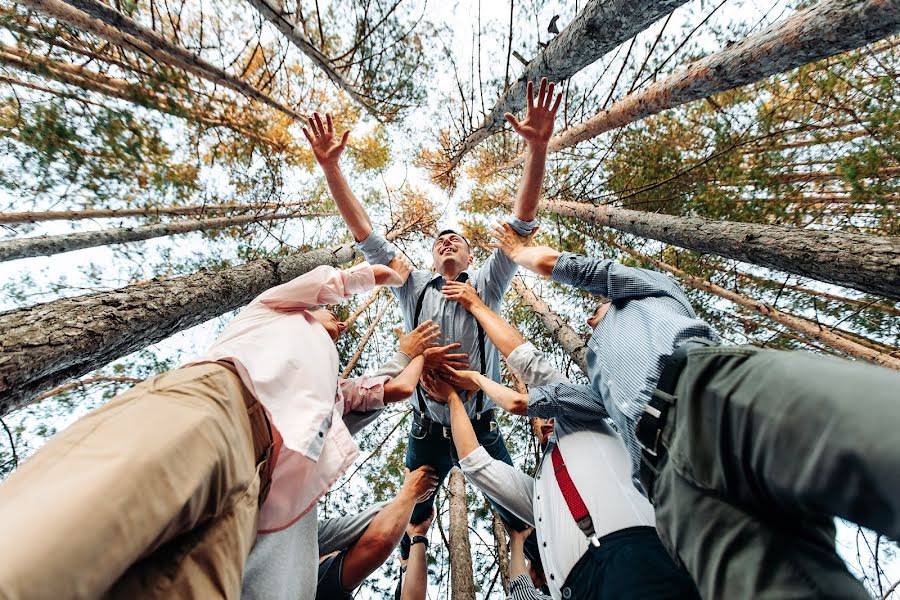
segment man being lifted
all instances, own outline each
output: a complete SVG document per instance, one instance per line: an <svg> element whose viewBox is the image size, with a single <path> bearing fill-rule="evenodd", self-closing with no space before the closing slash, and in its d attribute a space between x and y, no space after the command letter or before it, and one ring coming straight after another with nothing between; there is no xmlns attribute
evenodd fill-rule
<svg viewBox="0 0 900 600"><path fill-rule="evenodd" d="M479 269L473 269L469 245L462 235L452 230L441 231L432 247L433 271L414 270L400 288L392 288L399 301L408 332L429 318L442 330L445 345L431 365L460 367L467 358L470 367L497 381L501 378L498 352L473 317L457 303L444 298L441 291L446 281L470 281L487 305L496 311L518 267L501 252L496 250ZM346 145L349 132L336 137L331 116L327 114L325 125L317 113L309 121L311 131L304 130L339 210L367 260L374 264L388 264L399 251L373 228L369 216L351 190L337 162ZM536 227L535 217L544 173L548 141L552 133L555 113L560 103L561 94L554 99L554 85L542 79L536 100L532 83L527 84L527 116L521 123L509 113L506 120L527 143L525 169L509 223L520 235L529 235ZM450 416L446 405L436 402L420 389L410 400L415 412L407 450L406 465L411 471L427 463L434 467L441 481L457 460L450 436ZM480 442L494 458L513 464L493 415L493 402L479 390L463 392L463 401ZM411 518L411 523L420 523L430 514L433 498L416 506ZM521 530L524 524L500 506L496 506L501 518L514 529ZM455 348L460 349L458 354L448 353Z"/></svg>

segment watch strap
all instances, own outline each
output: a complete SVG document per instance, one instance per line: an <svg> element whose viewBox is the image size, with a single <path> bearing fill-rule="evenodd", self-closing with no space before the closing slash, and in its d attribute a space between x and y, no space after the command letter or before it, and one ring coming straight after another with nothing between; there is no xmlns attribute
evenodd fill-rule
<svg viewBox="0 0 900 600"><path fill-rule="evenodd" d="M427 549L429 546L429 542L427 537L422 535L416 535L411 538L410 546L415 544L420 543L424 544Z"/></svg>

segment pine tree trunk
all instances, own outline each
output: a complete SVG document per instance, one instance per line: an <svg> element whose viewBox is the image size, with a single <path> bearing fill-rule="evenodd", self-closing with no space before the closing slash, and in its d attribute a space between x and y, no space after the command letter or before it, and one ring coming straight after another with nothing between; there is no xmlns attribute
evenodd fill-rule
<svg viewBox="0 0 900 600"><path fill-rule="evenodd" d="M271 210L307 205L303 202L288 203L236 204L214 205L161 206L138 208L110 209L96 209L30 212L18 212L0 213L0 223L29 223L60 220L75 220L105 218L144 217L157 217L163 215L179 215L202 216L208 214L214 214L232 211Z"/></svg>
<svg viewBox="0 0 900 600"><path fill-rule="evenodd" d="M322 216L301 213L269 214L245 215L212 219L173 222L137 227L122 227L118 228L57 235L48 235L0 241L0 262L31 257L52 255L87 248L138 241L159 237L202 231L228 228L252 223L310 216Z"/></svg>
<svg viewBox="0 0 900 600"><path fill-rule="evenodd" d="M127 102L211 127L223 127L277 149L281 149L283 145L225 118L215 118L203 112L178 103L167 97L124 80L110 77L101 73L47 58L37 54L23 52L20 48L0 44L0 63L10 66L19 70ZM43 91L60 95L60 91L45 89ZM29 85L23 82L17 82L23 85Z"/></svg>
<svg viewBox="0 0 900 600"><path fill-rule="evenodd" d="M116 10L95 0L20 0L20 3L50 16L67 25L87 31L111 43L127 49L139 50L154 60L190 72L215 84L224 86L248 97L264 103L297 120L304 120L303 115L273 99L259 90L186 49L173 44L158 34L145 28Z"/></svg>
<svg viewBox="0 0 900 600"><path fill-rule="evenodd" d="M673 274L683 282L696 289L713 294L760 314L797 332L856 358L889 368L900 370L900 359L867 347L808 320L781 311L769 305L751 299L743 295L719 286L701 278L690 275L678 268L621 245L613 243L618 249L635 257L645 263Z"/></svg>
<svg viewBox="0 0 900 600"><path fill-rule="evenodd" d="M492 525L495 542L495 547L498 557L498 564L504 596L509 593L510 579L509 569L510 565L510 561L507 536L504 526L496 510L488 503L492 516Z"/></svg>
<svg viewBox="0 0 900 600"><path fill-rule="evenodd" d="M478 129L471 132L462 142L450 162L451 168L456 166L464 155L492 134L503 128L505 112L515 113L526 106L526 85L528 80L536 81L545 76L552 82L558 82L569 78L582 69L598 60L615 47L649 27L658 19L684 4L686 0L589 0L569 24L526 66L520 78L507 89L491 109Z"/></svg>
<svg viewBox="0 0 900 600"><path fill-rule="evenodd" d="M696 217L681 217L623 209L606 205L596 206L580 203L559 201L544 203L545 210L700 252L710 253L895 299L900 299L900 237L882 237L835 231L815 230L800 230L787 227L705 219Z"/></svg>
<svg viewBox="0 0 900 600"><path fill-rule="evenodd" d="M178 332L240 307L267 289L288 281L322 264L337 265L351 261L355 254L353 244L348 243L341 246L282 257L261 259L237 266L214 270L203 270L190 275L128 286L118 290L65 298L0 314L0 385L0 417L28 403L31 398L71 378L83 375L121 357L164 339Z"/></svg>
<svg viewBox="0 0 900 600"><path fill-rule="evenodd" d="M465 478L462 472L458 467L454 467L449 473L447 489L449 497L450 511L449 542L449 554L451 574L451 600L475 600L475 588L468 525L468 507Z"/></svg>
<svg viewBox="0 0 900 600"><path fill-rule="evenodd" d="M576 365L586 374L587 370L586 361L587 347L583 338L558 315L529 287L518 277L514 277L512 284L513 289L522 300L526 304L533 310L549 333L560 345L567 354L571 356Z"/></svg>
<svg viewBox="0 0 900 600"><path fill-rule="evenodd" d="M247 0L261 15L275 27L295 46L315 64L324 71L329 80L349 94L358 104L364 108L378 121L382 121L382 117L372 103L372 98L363 94L331 63L330 59L308 41L303 33L302 26L293 23L285 17L280 7L270 0Z"/></svg>
<svg viewBox="0 0 900 600"><path fill-rule="evenodd" d="M866 45L900 31L900 4L895 0L823 0L787 19L686 67L639 91L626 95L604 111L551 139L548 148L549 152L555 152L671 108L721 92L753 83L772 75ZM522 164L524 157L519 156L500 169Z"/></svg>
<svg viewBox="0 0 900 600"><path fill-rule="evenodd" d="M378 286L373 293L344 321L345 325L349 329L366 309L374 303L384 288Z"/></svg>
<svg viewBox="0 0 900 600"><path fill-rule="evenodd" d="M369 326L360 341L357 348L340 375L341 378L347 378L355 367L363 353L367 344L374 332L378 324L384 315L391 306L391 302L387 302L379 311L371 322Z"/></svg>

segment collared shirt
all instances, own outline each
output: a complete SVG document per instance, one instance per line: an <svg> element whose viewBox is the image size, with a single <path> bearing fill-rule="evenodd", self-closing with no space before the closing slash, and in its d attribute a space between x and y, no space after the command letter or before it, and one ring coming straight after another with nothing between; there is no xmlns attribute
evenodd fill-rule
<svg viewBox="0 0 900 600"><path fill-rule="evenodd" d="M469 355L469 369L480 371L495 381L500 381L500 359L497 350L485 334L484 341L485 357L480 354L477 320L457 301L445 299L441 292L445 279L438 273L425 270L416 270L411 273L404 286L390 289L398 298L407 331L416 327L415 318L416 306L420 295L424 293L418 323L431 319L439 326L441 333L440 344L460 343L462 347L458 351ZM464 271L482 299L492 310L498 311L502 298L506 292L518 266L501 252L496 249L480 268ZM395 246L374 230L367 238L356 245L369 262L375 264L388 264L398 252ZM425 397L425 415L446 427L450 424L449 408L444 404ZM511 218L507 221L522 235L528 235L538 222ZM463 395L464 404L470 417L474 417L476 408L475 394ZM409 401L416 410L420 409L418 395L421 391L413 395ZM495 404L485 396L482 412L492 408Z"/></svg>
<svg viewBox="0 0 900 600"><path fill-rule="evenodd" d="M551 279L610 299L612 304L588 341L587 365L590 386L558 384L530 389L528 416L546 418L564 416L573 419L592 419L609 416L617 426L630 453L634 485L639 489L640 447L635 436L636 422L657 383L667 358L677 347L690 338L699 337L718 342L718 335L707 323L698 318L685 295L673 279L659 272L625 266L610 260L600 260L563 252L554 268Z"/></svg>
<svg viewBox="0 0 900 600"><path fill-rule="evenodd" d="M320 304L335 303L375 287L374 273L367 263L344 271L323 265L291 281L264 292L240 312L223 331L206 354L190 364L229 359L234 363L243 383L267 410L280 445L269 494L260 511L258 529L262 532L283 529L304 515L358 456L359 450L343 421L343 414L352 411L371 411L383 407L383 378L364 378L338 381L339 358L333 342L326 331L307 310Z"/></svg>
<svg viewBox="0 0 900 600"><path fill-rule="evenodd" d="M549 587L554 598L561 598L561 589L566 577L587 549L589 542L574 520L555 477L550 452L562 451L569 472L590 513L598 537L632 526L655 526L653 507L631 484L629 455L621 439L602 418L572 420L564 414L556 417L554 433L534 478L507 464L492 458L482 446L460 460L460 467L473 484L524 521L536 526L539 549ZM514 350L507 359L510 369L519 372L527 384L555 383L559 385L571 385L531 343L525 343Z"/></svg>
<svg viewBox="0 0 900 600"><path fill-rule="evenodd" d="M517 576L510 581L508 600L549 600L552 596L548 596L537 589L534 585L528 573L524 573Z"/></svg>

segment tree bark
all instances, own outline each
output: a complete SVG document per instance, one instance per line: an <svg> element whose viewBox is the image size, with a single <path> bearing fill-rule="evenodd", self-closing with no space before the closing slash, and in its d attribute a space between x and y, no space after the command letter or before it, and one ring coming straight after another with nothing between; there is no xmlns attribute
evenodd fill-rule
<svg viewBox="0 0 900 600"><path fill-rule="evenodd" d="M128 286L118 290L65 298L0 314L0 381L0 417L28 403L31 398L69 379L83 375L121 357L164 339L180 331L242 306L267 289L288 281L322 264L337 265L350 261L356 254L352 243L276 258L256 260L237 266L214 270L203 270L190 275Z"/></svg>
<svg viewBox="0 0 900 600"><path fill-rule="evenodd" d="M327 57L307 40L303 33L302 26L288 20L278 6L274 6L270 0L248 0L261 15L275 27L295 46L323 71L334 84L345 91L361 106L381 123L382 117L371 102L371 98L363 94L339 72Z"/></svg>
<svg viewBox="0 0 900 600"><path fill-rule="evenodd" d="M235 216L210 219L172 222L136 227L122 227L118 228L57 235L48 235L0 241L0 262L39 256L47 256L86 248L125 243L204 230L221 229L259 222L322 215L301 213L272 214L274 213Z"/></svg>
<svg viewBox="0 0 900 600"><path fill-rule="evenodd" d="M391 306L391 302L387 302L378 312L371 322L360 341L353 355L339 376L342 378L347 378L355 367L363 353L367 344L374 333L376 327L384 315Z"/></svg>
<svg viewBox="0 0 900 600"><path fill-rule="evenodd" d="M555 152L679 105L731 89L750 84L770 76L874 42L900 31L900 3L896 0L823 0L783 21L686 67L639 91L627 95L583 123L551 138L548 148L549 152ZM520 156L499 168L509 168L522 163L525 156Z"/></svg>
<svg viewBox="0 0 900 600"><path fill-rule="evenodd" d="M113 98L211 127L223 127L277 149L281 149L282 145L253 131L222 117L213 117L203 112L182 104L168 97L121 79L110 77L104 74L35 54L23 52L20 48L0 44L0 62L19 70ZM45 89L42 91L59 94L56 90Z"/></svg>
<svg viewBox="0 0 900 600"><path fill-rule="evenodd" d="M263 210L271 210L306 205L302 202L295 203L282 203L203 205L177 206L162 206L139 208L109 209L93 209L58 211L18 212L0 213L0 223L29 223L60 220L76 220L106 218L143 217L157 217L163 215L185 215L198 216L236 211Z"/></svg>
<svg viewBox="0 0 900 600"><path fill-rule="evenodd" d="M249 84L186 49L173 44L158 34L145 28L116 10L95 0L21 0L20 3L50 16L73 27L87 31L113 44L140 51L153 59L176 68L182 69L218 85L224 86L248 97L264 103L297 120L305 120L300 113L280 103Z"/></svg>
<svg viewBox="0 0 900 600"><path fill-rule="evenodd" d="M527 285L518 277L514 277L512 283L513 291L533 310L549 333L572 358L576 365L581 369L583 373L587 374L586 356L587 352L587 347L584 339L557 314Z"/></svg>
<svg viewBox="0 0 900 600"><path fill-rule="evenodd" d="M475 590L472 561L469 538L468 505L466 493L466 484L464 475L458 467L454 467L450 472L447 486L450 508L449 545L449 554L451 574L451 600L475 600Z"/></svg>
<svg viewBox="0 0 900 600"><path fill-rule="evenodd" d="M769 305L751 299L743 295L719 286L701 278L693 276L667 263L663 262L621 245L613 243L616 248L637 258L646 264L650 264L661 270L671 273L693 288L713 294L760 314L801 334L854 357L885 367L900 370L900 360L889 355L867 347L841 335L835 333L809 320L783 312Z"/></svg>
<svg viewBox="0 0 900 600"><path fill-rule="evenodd" d="M593 205L563 201L544 203L545 210L700 252L710 253L898 300L900 296L900 237L883 237L836 231L794 229L789 227L715 220L695 217L683 217L629 210L606 205Z"/></svg>
<svg viewBox="0 0 900 600"><path fill-rule="evenodd" d="M529 62L520 78L507 89L488 113L479 128L468 134L450 160L451 168L456 166L464 155L485 139L502 128L506 111L514 113L526 106L526 81L546 77L551 81L557 82L569 78L580 70L598 60L615 47L652 25L655 21L671 12L687 0L589 0L574 18L573 22L564 28L539 55Z"/></svg>
<svg viewBox="0 0 900 600"><path fill-rule="evenodd" d="M496 510L488 503L492 516L492 526L495 542L495 547L498 557L498 564L504 596L509 595L510 577L509 571L510 561L507 536L504 526Z"/></svg>

